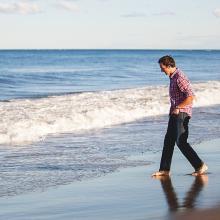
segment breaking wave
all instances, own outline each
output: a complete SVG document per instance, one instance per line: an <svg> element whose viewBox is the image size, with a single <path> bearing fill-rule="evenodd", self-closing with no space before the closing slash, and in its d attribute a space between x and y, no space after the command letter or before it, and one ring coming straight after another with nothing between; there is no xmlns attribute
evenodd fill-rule
<svg viewBox="0 0 220 220"><path fill-rule="evenodd" d="M167 86L147 86L147 87L109 91L93 92L86 92L36 99L24 99L12 100L8 102L0 102L0 144L18 144L31 143L42 139L51 134L72 133L81 132L92 129L98 129L110 126L133 121L144 117L168 114L169 104L168 90ZM208 81L210 82L192 84L196 95L195 107L206 106L220 104L220 81Z"/></svg>

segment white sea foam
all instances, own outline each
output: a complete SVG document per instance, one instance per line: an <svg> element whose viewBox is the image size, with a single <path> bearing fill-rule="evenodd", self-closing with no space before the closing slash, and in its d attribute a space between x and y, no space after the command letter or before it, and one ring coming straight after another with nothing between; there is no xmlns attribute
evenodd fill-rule
<svg viewBox="0 0 220 220"><path fill-rule="evenodd" d="M84 92L84 93L50 97L37 99L13 100L9 102L0 102L0 144L20 144L29 143L40 140L50 134L70 133L80 132L91 129L96 129L104 127L134 121L144 117L164 114L168 114L169 106L168 88L164 86L150 86L142 88L109 91L95 92ZM211 81L204 83L198 83L193 85L197 98L194 104L195 107L220 104L220 81Z"/></svg>

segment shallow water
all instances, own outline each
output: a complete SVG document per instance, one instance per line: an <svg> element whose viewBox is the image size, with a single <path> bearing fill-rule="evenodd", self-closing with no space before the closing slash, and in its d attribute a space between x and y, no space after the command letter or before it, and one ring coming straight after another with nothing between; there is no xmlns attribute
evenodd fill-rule
<svg viewBox="0 0 220 220"><path fill-rule="evenodd" d="M186 72L193 84L197 97L190 129L190 142L195 143L214 138L219 137L220 72L220 51L207 51L139 50L46 50L20 50L4 51L0 50L0 177L0 196L10 196L35 191L47 190L48 188L107 174L116 170L121 167L136 166L156 162L150 160L147 155L161 151L168 118L167 113L169 108L168 89L169 80L160 70L157 62L160 57L167 54L173 55L179 67ZM144 159L134 160L130 156L139 154L146 155Z"/></svg>
<svg viewBox="0 0 220 220"><path fill-rule="evenodd" d="M1 146L0 155L0 177L1 183L0 192L0 196L5 196L21 194L33 191L40 191L45 190L49 187L72 183L73 182L105 175L114 171L121 167L136 166L147 164L156 162L149 159L147 154L160 153L162 148L163 140L167 125L168 116L156 116L154 117L148 117L141 120L130 123L110 127L103 129L99 129L79 134L63 134L59 136L51 136L39 142L24 146ZM220 137L220 116L219 105L213 107L199 108L195 108L193 116L190 123L190 142L196 144L208 140ZM129 157L133 155L144 155L141 160Z"/></svg>

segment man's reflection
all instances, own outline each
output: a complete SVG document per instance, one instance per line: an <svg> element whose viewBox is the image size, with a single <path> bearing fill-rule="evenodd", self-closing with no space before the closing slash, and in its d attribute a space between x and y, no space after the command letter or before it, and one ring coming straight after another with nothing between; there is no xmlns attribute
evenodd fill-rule
<svg viewBox="0 0 220 220"><path fill-rule="evenodd" d="M175 191L172 184L171 178L168 176L159 176L153 178L158 179L159 179L165 195L169 208L170 211L172 212L177 211L180 209L192 209L195 207L195 203L196 199L201 191L202 191L203 187L207 184L208 180L208 176L206 175L199 175L201 176L196 176L194 181L191 187L188 192L187 192L182 205L181 206L178 202L178 199L176 195Z"/></svg>

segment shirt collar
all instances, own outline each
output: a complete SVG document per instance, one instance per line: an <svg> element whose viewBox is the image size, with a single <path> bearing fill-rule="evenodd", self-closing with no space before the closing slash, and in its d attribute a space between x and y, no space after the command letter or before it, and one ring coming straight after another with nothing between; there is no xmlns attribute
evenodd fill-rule
<svg viewBox="0 0 220 220"><path fill-rule="evenodd" d="M176 69L172 75L171 74L170 78L171 80L174 76L179 70L177 67Z"/></svg>

